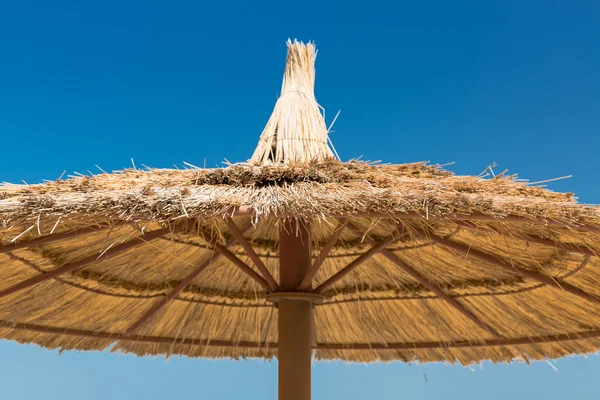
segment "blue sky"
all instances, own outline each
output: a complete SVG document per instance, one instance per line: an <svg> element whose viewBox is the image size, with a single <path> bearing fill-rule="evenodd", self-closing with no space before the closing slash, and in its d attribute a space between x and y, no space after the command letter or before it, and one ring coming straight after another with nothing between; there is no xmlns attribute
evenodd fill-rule
<svg viewBox="0 0 600 400"><path fill-rule="evenodd" d="M317 99L326 108L328 122L342 109L331 137L343 160L355 157L394 163L426 160L457 163L450 168L459 174L477 174L493 162L534 181L572 174L574 178L552 184L551 189L576 192L582 202L600 203L600 189L596 172L600 139L600 5L595 1L460 1L278 2L109 1L89 2L6 0L0 6L0 181L33 182L60 177L63 171L112 170L131 166L131 157L139 164L165 168L186 161L196 165L218 166L223 160L242 161L249 158L280 90L287 37L317 41ZM0 341L0 385L7 399L94 399L169 398L260 399L276 397L276 363L137 358L103 353L62 353ZM558 360L556 371L547 364L485 366L473 369L435 365L372 365L316 364L314 371L314 398L434 399L443 395L461 399L598 398L600 358L592 356Z"/></svg>

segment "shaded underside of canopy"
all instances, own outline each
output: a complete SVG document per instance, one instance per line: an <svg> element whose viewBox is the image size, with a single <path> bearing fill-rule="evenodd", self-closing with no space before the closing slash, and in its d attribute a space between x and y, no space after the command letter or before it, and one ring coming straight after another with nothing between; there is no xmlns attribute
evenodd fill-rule
<svg viewBox="0 0 600 400"><path fill-rule="evenodd" d="M317 163L270 166L237 165L215 170L133 170L34 185L0 185L0 337L50 348L97 350L108 348L140 355L175 354L203 357L274 357L277 353L277 309L266 297L278 280L278 232L285 218L297 218L309 228L314 264L320 264L307 291L318 291L324 300L314 306L316 358L365 362L379 360L470 362L532 360L600 350L600 218L599 208L577 204L571 195L556 193L502 176L491 179L458 176L425 164L385 165L327 160Z"/></svg>

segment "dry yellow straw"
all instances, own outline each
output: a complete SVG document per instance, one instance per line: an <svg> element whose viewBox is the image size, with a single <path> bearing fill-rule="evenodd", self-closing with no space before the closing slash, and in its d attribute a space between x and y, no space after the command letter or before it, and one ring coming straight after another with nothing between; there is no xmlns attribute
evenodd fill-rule
<svg viewBox="0 0 600 400"><path fill-rule="evenodd" d="M276 104L273 112L261 136L251 161L262 164L290 162L302 162L320 160L335 156L327 143L327 128L314 94L315 68L316 50L314 44L287 40L288 51L281 95Z"/></svg>

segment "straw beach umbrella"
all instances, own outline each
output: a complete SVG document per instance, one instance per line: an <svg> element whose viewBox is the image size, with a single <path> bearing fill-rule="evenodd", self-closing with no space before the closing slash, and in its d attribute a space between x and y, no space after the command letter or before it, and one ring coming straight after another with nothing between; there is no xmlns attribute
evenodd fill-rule
<svg viewBox="0 0 600 400"><path fill-rule="evenodd" d="M454 362L461 363L525 361L596 352L600 347L600 209L577 203L572 194L555 193L509 175L456 176L439 167L424 164L382 165L357 161L341 162L334 156L323 117L313 94L315 50L313 44L289 43L282 93L249 161L217 169L134 169L30 185L1 185L0 195L0 337L53 349L111 350L141 355L181 355L211 358L279 358L279 399L309 400L311 360Z"/></svg>

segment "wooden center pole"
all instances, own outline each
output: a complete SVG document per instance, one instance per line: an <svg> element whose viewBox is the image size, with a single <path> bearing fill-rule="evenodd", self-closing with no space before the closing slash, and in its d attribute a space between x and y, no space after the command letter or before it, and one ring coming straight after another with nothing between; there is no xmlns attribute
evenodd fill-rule
<svg viewBox="0 0 600 400"><path fill-rule="evenodd" d="M309 300L293 299L282 299L278 304L278 327L279 331L278 346L279 400L311 400L311 372L313 319L312 304ZM280 231L279 251L280 267L280 285L282 293L294 291L300 285L310 266L311 258L310 241L308 227L300 222L293 220L286 222Z"/></svg>

